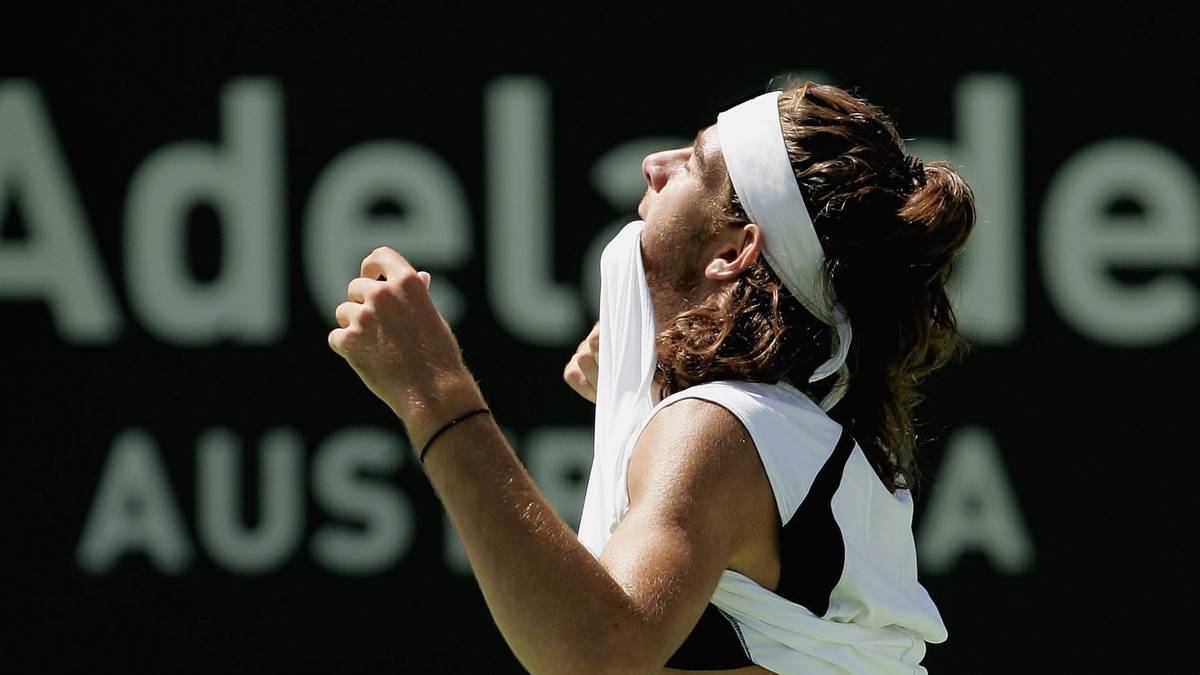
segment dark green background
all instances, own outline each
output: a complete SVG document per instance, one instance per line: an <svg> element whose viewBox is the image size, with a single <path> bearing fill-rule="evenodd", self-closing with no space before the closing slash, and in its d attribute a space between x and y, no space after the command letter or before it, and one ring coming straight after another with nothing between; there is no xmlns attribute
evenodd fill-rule
<svg viewBox="0 0 1200 675"><path fill-rule="evenodd" d="M453 166L470 202L475 264L450 273L470 306L457 335L500 423L518 435L537 425L590 425L593 409L563 385L560 372L576 346L533 346L506 332L490 311L482 268L485 242L482 91L496 77L522 73L542 78L553 92L554 270L560 282L578 285L578 260L597 232L621 216L588 187L592 162L615 143L642 135L689 136L737 98L762 90L771 74L820 69L886 108L906 137L953 137L953 87L967 74L1006 73L1020 82L1025 223L1024 330L1012 345L984 347L930 382L921 416L928 438L922 461L934 480L948 430L978 424L996 437L1035 547L1038 562L1028 575L1006 576L981 555L966 555L950 575L921 575L949 627L949 641L931 646L923 664L936 673L1139 670L1180 649L1177 626L1188 619L1194 566L1181 552L1192 536L1190 486L1195 474L1196 332L1150 349L1122 349L1089 339L1066 325L1045 294L1036 251L1044 186L1071 155L1092 142L1116 136L1143 137L1169 148L1197 169L1198 33L1193 16L1143 6L1106 12L1029 9L975 3L879 10L860 5L593 6L544 10L528 5L464 7L402 3L238 6L191 2L187 7L90 9L42 7L21 19L15 6L1 10L0 79L31 79L41 91L125 319L125 333L113 344L86 346L64 343L41 302L2 301L5 348L0 357L0 440L5 531L3 670L38 672L116 669L129 672L519 672L472 581L443 567L441 509L418 469L408 464L395 475L417 514L416 544L393 570L365 577L342 577L317 566L303 547L276 572L236 576L199 554L184 575L163 577L141 556L129 556L108 575L86 576L75 564L75 549L112 439L124 428L144 425L157 441L194 540L194 439L207 427L229 426L251 444L275 425L299 429L309 453L332 432L357 423L401 429L324 343L333 315L314 310L300 258L300 218L317 176L345 147L376 138L402 138L422 143ZM271 78L284 90L289 294L287 338L279 344L188 349L163 342L140 327L124 290L121 241L126 190L134 170L152 151L185 138L217 139L220 90L241 75ZM196 273L216 268L215 228L201 229L193 241ZM0 217L0 244L23 237L20 209L11 205ZM310 527L329 519L309 503ZM256 476L254 453L247 453L247 474ZM917 524L929 498L919 494ZM1198 265L1183 270L1195 285Z"/></svg>

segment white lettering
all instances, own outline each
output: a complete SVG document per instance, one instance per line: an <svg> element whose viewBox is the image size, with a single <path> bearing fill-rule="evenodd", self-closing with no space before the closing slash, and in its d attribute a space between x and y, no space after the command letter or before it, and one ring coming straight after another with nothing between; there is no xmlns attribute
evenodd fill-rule
<svg viewBox="0 0 1200 675"><path fill-rule="evenodd" d="M226 337L245 343L270 343L282 338L286 320L285 270L283 264L283 184L279 173L283 164L281 95L275 82L243 79L230 85L222 98L222 126L227 135L223 149L197 142L179 143L153 153L135 172L129 189L125 238L126 274L131 304L150 331L165 339L186 345L209 344ZM186 231L190 209L203 202L212 205L220 216L224 241L222 263L216 280L200 284L188 274Z"/></svg>
<svg viewBox="0 0 1200 675"><path fill-rule="evenodd" d="M180 574L190 562L192 551L177 505L174 500L166 473L161 464L155 442L145 429L133 428L124 431L114 439L77 550L77 564L88 574L101 574L110 571L123 554L142 551L159 571L168 574Z"/></svg>
<svg viewBox="0 0 1200 675"><path fill-rule="evenodd" d="M994 439L986 430L975 426L958 430L948 442L938 475L938 482L922 520L917 545L922 570L934 574L946 574L953 570L961 554L970 551L984 552L998 571L1013 575L1026 573L1034 564L1034 549Z"/></svg>
<svg viewBox="0 0 1200 675"><path fill-rule="evenodd" d="M582 323L583 315L576 288L553 281L553 226L549 196L552 168L549 135L551 122L548 86L536 78L506 77L488 84L486 91L486 139L487 267L489 299L499 321L514 335L538 345L559 345L579 340L586 331Z"/></svg>
<svg viewBox="0 0 1200 675"><path fill-rule="evenodd" d="M1046 197L1041 250L1047 289L1064 318L1077 329L1096 340L1127 347L1147 347L1173 340L1192 330L1200 316L1200 303L1195 286L1180 271L1158 274L1153 280L1137 285L1119 283L1109 272L1114 267L1145 269L1167 267L1196 269L1200 264L1200 185L1187 163L1167 149L1145 140L1111 139L1094 144L1071 158L1055 176ZM1120 197L1134 201L1142 213L1109 213L1109 209Z"/></svg>
<svg viewBox="0 0 1200 675"><path fill-rule="evenodd" d="M470 259L473 250L467 199L451 167L437 155L416 144L400 142L372 142L344 152L320 176L310 201L305 224L304 251L308 278L319 314L332 324L334 308L346 300L347 283L359 274L362 259L378 246L390 245L417 266L457 267ZM464 315L466 303L457 287L447 279L440 278L430 286L430 296L448 323L454 324ZM372 216L369 209L386 199L403 208L403 214Z"/></svg>
<svg viewBox="0 0 1200 675"><path fill-rule="evenodd" d="M957 88L956 105L958 144L932 139L909 142L907 151L926 160L944 159L953 163L973 190L976 200L977 222L966 248L957 265L952 285L955 309L963 332L980 343L1000 345L1013 343L1024 329L1023 200L1020 187L1021 133L1020 89L1016 78L1000 75L977 75L964 78Z"/></svg>
<svg viewBox="0 0 1200 675"><path fill-rule="evenodd" d="M15 199L23 214L28 236L20 243L0 239L0 300L33 298L46 300L57 328L66 339L82 343L112 343L123 326L114 296L90 233L90 227L71 180L63 154L48 123L49 117L36 87L27 81L0 82L0 219L10 199Z"/></svg>
<svg viewBox="0 0 1200 675"><path fill-rule="evenodd" d="M323 443L315 460L312 477L315 499L329 514L361 523L362 527L324 525L315 532L311 547L314 558L329 569L344 574L368 574L385 569L407 553L413 542L414 516L407 497L393 486L385 476L399 470L407 454L407 446L396 433L365 427L353 427L339 431ZM377 480L369 480L363 473L376 474Z"/></svg>
<svg viewBox="0 0 1200 675"><path fill-rule="evenodd" d="M231 571L246 574L260 573L278 567L292 555L303 533L304 515L303 471L303 442L293 430L275 429L262 440L260 453L258 525L251 530L242 523L241 469L242 461L240 444L229 430L213 429L204 433L197 442L197 525L199 538L212 558Z"/></svg>

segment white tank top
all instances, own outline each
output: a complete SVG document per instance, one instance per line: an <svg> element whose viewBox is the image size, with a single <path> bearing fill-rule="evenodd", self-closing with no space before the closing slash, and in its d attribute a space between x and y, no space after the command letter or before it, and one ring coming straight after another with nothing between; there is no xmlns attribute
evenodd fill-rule
<svg viewBox="0 0 1200 675"><path fill-rule="evenodd" d="M600 349L594 456L579 531L580 541L597 557L629 507L627 467L638 437L656 411L686 397L709 400L730 410L749 432L768 475L782 524L780 586L773 592L731 569L722 574L704 616L669 666L719 669L754 663L778 673L926 673L920 664L927 642L942 643L948 635L935 604L917 580L915 547L911 529L913 506L909 491L888 492L854 440L812 400L785 380L775 384L728 380L698 384L655 403L653 393L655 322L640 252L641 220L626 225L604 249L601 259ZM713 653L713 646L728 645L742 653Z"/></svg>
<svg viewBox="0 0 1200 675"><path fill-rule="evenodd" d="M926 642L945 642L948 633L930 596L917 580L916 552L911 528L913 505L908 489L889 493L856 442L812 400L786 381L774 384L727 380L696 385L661 400L634 434L632 444L656 411L686 397L714 401L732 412L749 432L768 475L782 524L780 584L773 592L734 570L725 570L710 601L739 632L748 660L780 673L922 673Z"/></svg>

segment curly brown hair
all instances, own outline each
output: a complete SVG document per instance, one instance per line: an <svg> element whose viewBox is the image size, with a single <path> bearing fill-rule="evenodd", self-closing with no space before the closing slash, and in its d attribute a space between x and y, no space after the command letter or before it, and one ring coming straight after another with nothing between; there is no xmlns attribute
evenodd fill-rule
<svg viewBox="0 0 1200 675"><path fill-rule="evenodd" d="M954 262L975 226L974 194L954 169L945 162L924 163L906 155L904 142L885 113L865 100L833 86L805 82L781 91L779 106L785 141L795 174L825 253L825 277L832 295L845 307L854 334L848 359L849 388L829 416L849 428L888 490L915 489L920 477L915 458L916 438L913 411L922 399L917 387L924 378L966 350L946 287ZM760 254L744 275L680 314L657 337L659 392L661 398L699 383L727 379L774 383L785 380L819 400L835 377L809 386L808 377L830 354L831 330L803 308ZM749 221L727 175L716 227L740 226Z"/></svg>

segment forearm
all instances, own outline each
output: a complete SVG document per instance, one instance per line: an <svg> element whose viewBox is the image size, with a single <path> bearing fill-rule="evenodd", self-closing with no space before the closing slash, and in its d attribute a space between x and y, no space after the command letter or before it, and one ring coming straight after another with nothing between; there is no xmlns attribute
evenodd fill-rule
<svg viewBox="0 0 1200 675"><path fill-rule="evenodd" d="M490 415L474 415L438 437L426 456L425 471L461 538L477 580L498 627L520 662L531 672L596 672L600 670L638 671L637 637L646 635L641 614L630 597L590 553L539 492ZM409 425L414 442L421 443L450 417L486 404L472 381L440 395L437 402L421 407L426 415Z"/></svg>

